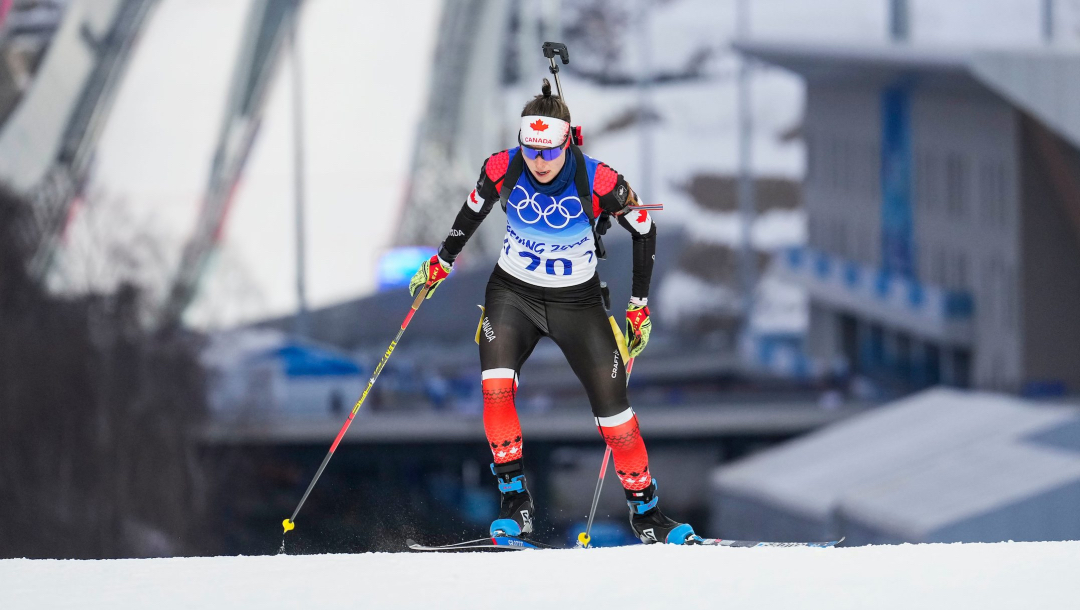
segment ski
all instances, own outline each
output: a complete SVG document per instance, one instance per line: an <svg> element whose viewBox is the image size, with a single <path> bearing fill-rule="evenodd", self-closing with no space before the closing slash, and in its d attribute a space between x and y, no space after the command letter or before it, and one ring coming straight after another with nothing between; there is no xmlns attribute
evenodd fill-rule
<svg viewBox="0 0 1080 610"><path fill-rule="evenodd" d="M430 546L421 544L411 539L407 539L406 543L409 549L416 551L449 551L470 550L493 551L509 551L533 549L552 549L556 547L540 543L507 536L497 536L495 537L488 537L451 544Z"/></svg>
<svg viewBox="0 0 1080 610"><path fill-rule="evenodd" d="M470 550L493 551L507 551L533 549L548 549L563 548L536 542L505 536L482 538L450 544L433 546L423 545L411 539L407 539L406 543L409 549L416 551L451 551ZM828 548L833 547L843 542L844 538L832 541L810 542L782 542L722 539L716 538L703 538L695 536L694 540L686 542L686 546L716 546L738 548L772 547L777 548L797 547Z"/></svg>
<svg viewBox="0 0 1080 610"><path fill-rule="evenodd" d="M773 542L765 541L733 540L695 537L695 539L685 544L692 546L698 545L707 546L718 546L742 548L769 547L799 547L828 548L833 547L844 541L843 537L838 540L817 542Z"/></svg>

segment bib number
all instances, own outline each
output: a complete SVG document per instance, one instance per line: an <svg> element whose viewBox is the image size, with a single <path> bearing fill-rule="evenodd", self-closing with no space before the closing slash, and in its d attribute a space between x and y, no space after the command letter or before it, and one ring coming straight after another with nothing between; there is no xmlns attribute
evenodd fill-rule
<svg viewBox="0 0 1080 610"><path fill-rule="evenodd" d="M531 259L526 269L528 271L533 271L537 269L543 260L545 267L545 272L549 275L559 275L556 271L555 263L558 262L562 263L562 275L572 275L572 263L569 259L563 258L555 258L543 259L539 256L531 252L523 251L518 253L518 256Z"/></svg>

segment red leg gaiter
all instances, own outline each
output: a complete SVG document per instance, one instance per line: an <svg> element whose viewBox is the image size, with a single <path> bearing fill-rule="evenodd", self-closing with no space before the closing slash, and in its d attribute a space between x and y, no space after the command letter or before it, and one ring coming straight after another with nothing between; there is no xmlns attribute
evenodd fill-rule
<svg viewBox="0 0 1080 610"><path fill-rule="evenodd" d="M646 449L640 434L637 418L634 414L628 421L612 426L604 426L602 421L599 427L605 441L612 451L616 472L624 489L635 491L647 488L651 483L652 479L648 469L648 459Z"/></svg>
<svg viewBox="0 0 1080 610"><path fill-rule="evenodd" d="M484 423L485 431L496 465L522 459L522 436L514 401L516 386L513 370L507 369L495 369L490 371L485 371L482 383L484 406Z"/></svg>

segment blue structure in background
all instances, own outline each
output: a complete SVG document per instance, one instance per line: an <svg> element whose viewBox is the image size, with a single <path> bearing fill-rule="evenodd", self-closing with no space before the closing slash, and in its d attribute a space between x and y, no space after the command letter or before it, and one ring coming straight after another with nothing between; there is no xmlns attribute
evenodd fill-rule
<svg viewBox="0 0 1080 610"><path fill-rule="evenodd" d="M299 343L289 343L279 347L253 356L252 361L260 361L270 359L279 360L282 364L284 373L289 377L358 376L362 374L360 367L351 359L325 349Z"/></svg>
<svg viewBox="0 0 1080 610"><path fill-rule="evenodd" d="M882 134L881 167L882 208L882 266L886 275L894 275L907 279L915 279L916 275L911 194L912 159L910 117L910 95L904 87L884 89L882 95L881 114Z"/></svg>
<svg viewBox="0 0 1080 610"><path fill-rule="evenodd" d="M787 376L802 379L807 378L810 373L810 364L806 349L806 341L805 334L800 332L776 332L761 335L757 337L756 348L756 355L758 364L767 370Z"/></svg>
<svg viewBox="0 0 1080 610"><path fill-rule="evenodd" d="M214 387L211 391L211 399L218 413L224 416L267 417L289 416L335 415L344 411L361 392L365 383L363 367L348 355L331 347L281 337L270 346L241 351L237 358L219 361L216 367Z"/></svg>
<svg viewBox="0 0 1080 610"><path fill-rule="evenodd" d="M398 247L390 250L379 259L377 274L377 287L379 291L408 285L411 278L422 263L438 252L435 248L427 247Z"/></svg>

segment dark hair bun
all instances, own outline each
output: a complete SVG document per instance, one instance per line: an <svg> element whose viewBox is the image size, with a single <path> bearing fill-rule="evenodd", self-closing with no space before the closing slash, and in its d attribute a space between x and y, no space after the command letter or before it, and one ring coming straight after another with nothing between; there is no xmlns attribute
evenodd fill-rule
<svg viewBox="0 0 1080 610"><path fill-rule="evenodd" d="M552 95L551 88L551 82L543 78L542 93L536 96L523 108L521 116L529 116L533 115L544 116L555 118L569 122L570 120L570 113L569 109L559 95Z"/></svg>

